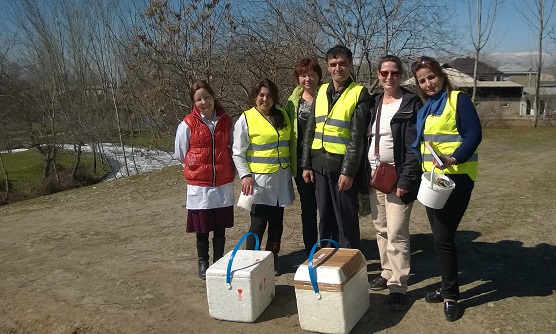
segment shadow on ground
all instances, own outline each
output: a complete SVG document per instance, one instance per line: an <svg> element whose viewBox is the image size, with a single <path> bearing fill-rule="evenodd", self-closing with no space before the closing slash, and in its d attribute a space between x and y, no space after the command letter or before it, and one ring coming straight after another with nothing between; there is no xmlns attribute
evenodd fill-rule
<svg viewBox="0 0 556 334"><path fill-rule="evenodd" d="M511 297L542 296L548 296L556 290L555 270L556 256L556 246L545 243L541 243L533 247L525 247L522 242L514 240L502 240L494 243L475 241L482 235L478 232L472 231L458 231L456 236L459 258L460 280L461 293L460 298L462 307L469 308ZM412 275L410 279L410 284L414 284L439 275L432 237L430 234L417 234L411 236L412 260ZM431 291L439 287L439 283L412 291L416 298L422 298L426 292ZM466 284L476 285L469 289L465 289Z"/></svg>
<svg viewBox="0 0 556 334"><path fill-rule="evenodd" d="M457 231L456 240L459 254L461 295L460 302L463 313L466 308L470 308L511 297L548 296L556 290L555 272L556 254L556 247L545 243L539 244L533 247L525 247L521 241L505 240L492 243L477 241L481 234L473 231ZM426 293L439 287L439 283L429 284L416 289L411 286L440 276L431 234L413 234L411 238L412 260L412 272L410 278L408 296L408 311L417 300L423 298ZM388 292L370 292L371 305L369 309L351 333L376 332L395 327L404 317L407 311L401 312L392 312L387 309ZM287 285L276 285L276 298L273 302L257 321L265 321L297 314L294 286ZM366 258L372 262L367 267L370 281L380 273L380 264L375 240L362 240L361 249ZM280 262L284 273L295 273L299 265L305 261L304 251L297 251L280 257ZM466 289L467 284L474 287Z"/></svg>

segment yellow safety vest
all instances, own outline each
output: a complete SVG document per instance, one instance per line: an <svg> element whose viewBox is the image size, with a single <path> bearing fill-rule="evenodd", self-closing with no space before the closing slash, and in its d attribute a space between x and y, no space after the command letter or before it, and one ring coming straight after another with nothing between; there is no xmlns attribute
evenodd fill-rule
<svg viewBox="0 0 556 334"><path fill-rule="evenodd" d="M247 165L251 173L268 174L276 172L280 167L285 168L289 167L290 163L290 153L289 149L291 132L291 124L287 113L283 110L278 108L284 116L284 119L287 125L278 131L255 107L243 112L248 126L249 141L250 141L246 154Z"/></svg>
<svg viewBox="0 0 556 334"><path fill-rule="evenodd" d="M456 124L456 108L459 91L452 91L447 101L442 114L438 116L428 115L425 121L424 128L424 142L421 142L420 149L423 158L422 171L430 171L433 167L433 157L425 146L425 142L432 141L436 146L442 155L450 156L461 144L463 139L458 132ZM476 180L478 167L478 150L476 150L471 158L464 163L460 163L444 169L444 174L468 174L472 180Z"/></svg>
<svg viewBox="0 0 556 334"><path fill-rule="evenodd" d="M315 136L312 145L312 149L319 150L323 148L329 153L340 154L345 154L347 145L349 141L351 133L351 122L354 111L363 87L353 81L345 90L338 99L329 112L328 98L326 94L329 84L325 84L320 87L315 103L315 123L316 121Z"/></svg>

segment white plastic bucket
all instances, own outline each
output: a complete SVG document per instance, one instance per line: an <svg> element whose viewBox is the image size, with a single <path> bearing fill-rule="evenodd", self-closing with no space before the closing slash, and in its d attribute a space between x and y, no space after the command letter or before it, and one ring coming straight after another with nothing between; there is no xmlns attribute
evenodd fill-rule
<svg viewBox="0 0 556 334"><path fill-rule="evenodd" d="M447 201L450 195L455 187L455 183L449 178L443 174L435 172L433 167L432 172L426 172L422 174L420 187L418 192L417 199L425 206L435 209L442 209ZM439 178L444 180L447 185L446 187L436 184L437 179Z"/></svg>

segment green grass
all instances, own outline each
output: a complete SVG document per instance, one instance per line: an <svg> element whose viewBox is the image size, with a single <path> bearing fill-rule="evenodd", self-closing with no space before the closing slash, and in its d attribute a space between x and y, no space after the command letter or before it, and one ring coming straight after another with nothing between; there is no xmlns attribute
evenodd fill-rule
<svg viewBox="0 0 556 334"><path fill-rule="evenodd" d="M20 191L27 192L35 186L43 181L43 170L44 162L43 157L37 149L33 148L25 151L7 154L2 153L4 164L7 170L9 179L12 183L14 188ZM109 167L97 161L97 174L93 175L93 158L92 154L83 153L81 160L81 169L97 178L101 177L109 172ZM76 158L76 153L69 151L59 151L57 154L56 163L59 171L66 169L73 168ZM0 170L0 180L4 181L7 178L4 172ZM54 174L53 165L52 165L51 174Z"/></svg>

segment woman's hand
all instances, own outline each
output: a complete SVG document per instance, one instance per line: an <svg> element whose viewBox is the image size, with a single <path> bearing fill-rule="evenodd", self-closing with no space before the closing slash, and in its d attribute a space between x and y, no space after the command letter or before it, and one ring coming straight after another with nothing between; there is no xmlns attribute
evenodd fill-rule
<svg viewBox="0 0 556 334"><path fill-rule="evenodd" d="M253 194L253 187L252 176L246 176L241 179L242 184L242 188L241 190L243 194L248 196Z"/></svg>
<svg viewBox="0 0 556 334"><path fill-rule="evenodd" d="M433 159L433 162L436 168L443 169L448 168L452 166L457 164L457 162L456 158L452 157L440 156L441 161L442 159L443 165L444 166L439 166L437 162Z"/></svg>
<svg viewBox="0 0 556 334"><path fill-rule="evenodd" d="M405 194L409 192L409 191L404 189L398 188L397 187L396 194L398 197L402 197Z"/></svg>

